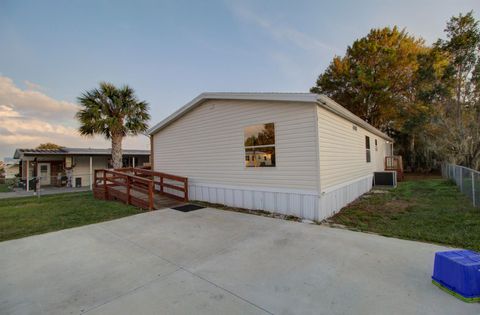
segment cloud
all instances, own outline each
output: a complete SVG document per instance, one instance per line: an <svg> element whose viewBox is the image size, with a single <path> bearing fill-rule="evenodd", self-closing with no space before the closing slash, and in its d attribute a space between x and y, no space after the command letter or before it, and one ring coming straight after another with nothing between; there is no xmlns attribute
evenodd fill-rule
<svg viewBox="0 0 480 315"><path fill-rule="evenodd" d="M254 26L256 30L264 33L279 45L272 45L264 52L266 60L272 63L276 68L271 71L276 71L280 74L286 85L286 90L293 91L304 90L312 85L318 75L322 70L325 65L323 61L330 60L335 54L341 54L342 50L329 43L323 41L286 23L285 20L272 19L258 14L254 11L237 2L228 4L231 11L241 22Z"/></svg>
<svg viewBox="0 0 480 315"><path fill-rule="evenodd" d="M0 117L19 117L20 115L19 113L15 111L12 107L5 105L0 105Z"/></svg>
<svg viewBox="0 0 480 315"><path fill-rule="evenodd" d="M65 101L60 101L50 97L37 89L42 88L38 85L25 80L28 88L23 90L15 85L12 79L4 76L0 76L0 106L7 106L13 109L20 114L49 119L53 116L57 119L60 118L72 120L79 107L76 104Z"/></svg>
<svg viewBox="0 0 480 315"><path fill-rule="evenodd" d="M27 80L24 81L24 82L27 87L28 90L36 90L41 91L44 89L38 84L34 83Z"/></svg>
<svg viewBox="0 0 480 315"><path fill-rule="evenodd" d="M33 148L42 143L51 142L64 146L75 147L110 148L110 142L99 136L93 137L82 137L78 131L78 123L72 119L66 119L65 117L73 116L77 109L77 104L59 101L39 92L32 94L15 86L12 80L6 77L0 77L0 157L12 157L16 148ZM135 149L149 149L148 138L144 136L137 137L129 137L124 139L124 148ZM28 99L38 101L37 105L30 108L24 108Z"/></svg>
<svg viewBox="0 0 480 315"><path fill-rule="evenodd" d="M232 8L233 13L244 21L255 24L260 27L276 40L279 41L286 41L306 51L315 53L321 51L336 51L337 49L311 36L292 27L283 25L276 24L265 18L260 16L245 8L237 5L233 5Z"/></svg>

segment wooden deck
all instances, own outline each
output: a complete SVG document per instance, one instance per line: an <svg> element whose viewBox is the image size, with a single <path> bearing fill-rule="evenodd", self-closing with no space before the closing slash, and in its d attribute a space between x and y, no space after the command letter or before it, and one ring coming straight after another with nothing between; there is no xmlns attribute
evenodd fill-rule
<svg viewBox="0 0 480 315"><path fill-rule="evenodd" d="M177 206L188 202L188 178L137 168L125 168L113 170L107 169L95 170L93 191L95 198L107 200L116 200L142 208L151 210Z"/></svg>
<svg viewBox="0 0 480 315"><path fill-rule="evenodd" d="M386 156L385 159L385 171L396 171L397 175L397 180L400 181L404 180L404 174L403 167L402 156Z"/></svg>
<svg viewBox="0 0 480 315"><path fill-rule="evenodd" d="M179 206L185 204L185 202L157 193L153 195L153 199L154 197L153 204L154 202L153 209L157 209L168 208ZM148 195L137 191L131 191L132 199L142 199L144 204L148 203ZM117 187L112 187L111 189L116 191L111 195L115 196L118 195L123 196L121 195L126 195L126 187L119 186ZM122 201L124 200L119 199Z"/></svg>

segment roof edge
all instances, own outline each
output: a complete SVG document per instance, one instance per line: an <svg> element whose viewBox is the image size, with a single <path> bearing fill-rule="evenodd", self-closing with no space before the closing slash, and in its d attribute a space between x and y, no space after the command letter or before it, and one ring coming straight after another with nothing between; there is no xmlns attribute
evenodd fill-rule
<svg viewBox="0 0 480 315"><path fill-rule="evenodd" d="M394 142L394 140L389 136L362 119L332 99L323 94L319 94L318 97L317 104L332 112L337 115L351 122L360 126L365 129L382 138L389 141Z"/></svg>
<svg viewBox="0 0 480 315"><path fill-rule="evenodd" d="M309 93L243 93L221 92L206 92L202 93L170 115L146 131L150 136L153 135L191 110L208 100L218 99L233 100L251 100L268 101L315 102L317 101L317 94Z"/></svg>
<svg viewBox="0 0 480 315"><path fill-rule="evenodd" d="M190 101L149 129L146 133L152 136L191 110L208 100L220 99L231 100L249 100L297 102L308 102L315 103L323 107L337 115L389 141L395 142L392 138L351 112L341 105L325 95L312 93L261 93L257 92L253 93L216 92L206 92L199 95Z"/></svg>
<svg viewBox="0 0 480 315"><path fill-rule="evenodd" d="M74 148L64 147L60 149L39 149L19 148L15 149L14 155L14 159L20 159L25 156L42 156L55 155L59 156L70 155L77 156L81 155L100 156L104 155L107 156L111 155L111 148ZM150 154L150 150L136 149L123 149L122 151L123 155L129 156L130 155L142 155L146 156Z"/></svg>

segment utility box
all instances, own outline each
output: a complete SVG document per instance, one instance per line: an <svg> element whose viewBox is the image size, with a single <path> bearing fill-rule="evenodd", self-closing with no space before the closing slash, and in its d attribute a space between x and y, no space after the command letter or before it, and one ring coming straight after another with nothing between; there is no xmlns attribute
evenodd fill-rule
<svg viewBox="0 0 480 315"><path fill-rule="evenodd" d="M433 283L445 291L466 302L480 302L480 254L469 250L455 250L453 251L436 252L435 256L434 267L432 279Z"/></svg>

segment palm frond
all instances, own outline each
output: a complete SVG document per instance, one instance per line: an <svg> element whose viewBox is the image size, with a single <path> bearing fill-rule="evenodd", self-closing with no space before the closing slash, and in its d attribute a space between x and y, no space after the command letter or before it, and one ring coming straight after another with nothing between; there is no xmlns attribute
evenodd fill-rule
<svg viewBox="0 0 480 315"><path fill-rule="evenodd" d="M76 116L80 123L79 131L82 135L89 136L97 134L102 135L108 139L115 135L125 136L128 135L135 135L144 132L148 129L148 123L150 116L148 112L149 106L147 102L143 101L139 101L135 94L135 90L127 85L117 88L113 84L106 82L101 82L98 88L83 92L78 98L78 101L82 107L77 113Z"/></svg>

